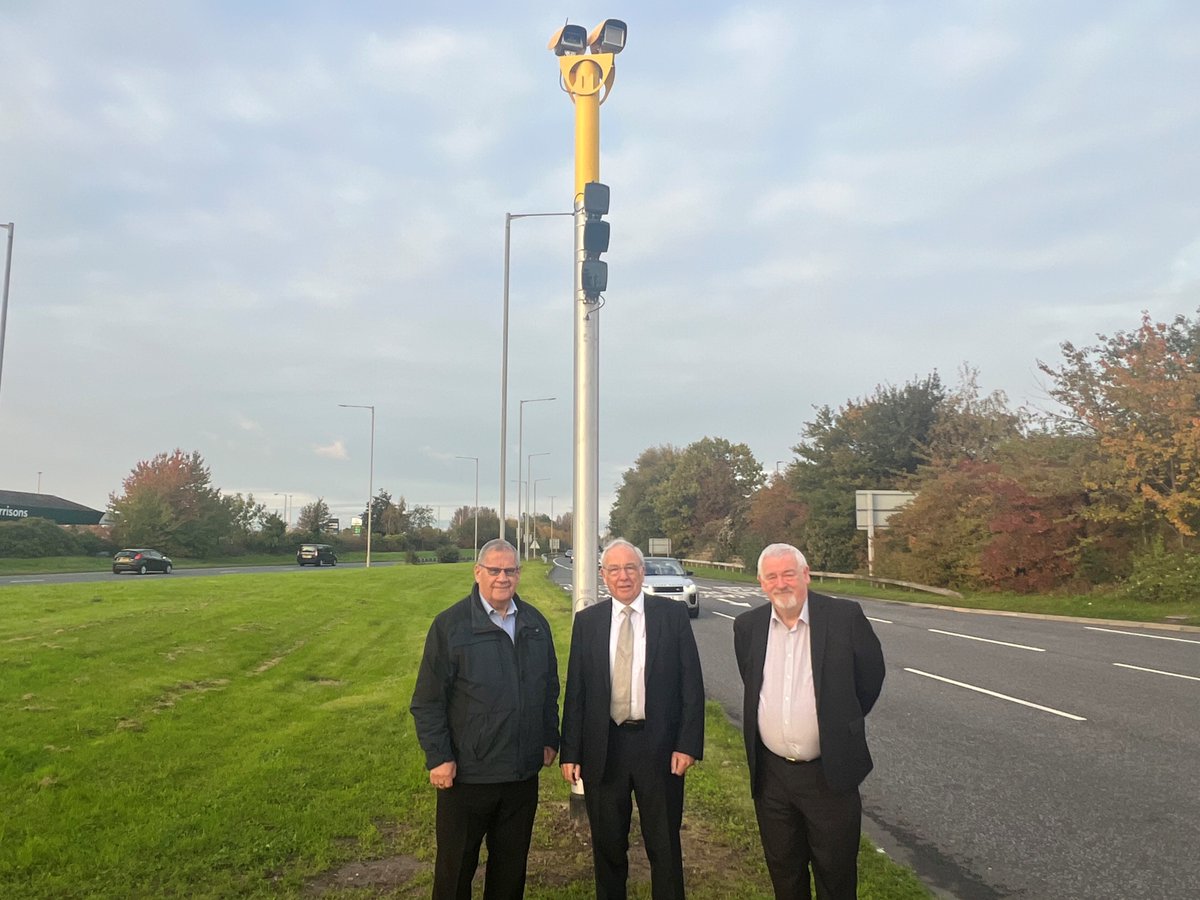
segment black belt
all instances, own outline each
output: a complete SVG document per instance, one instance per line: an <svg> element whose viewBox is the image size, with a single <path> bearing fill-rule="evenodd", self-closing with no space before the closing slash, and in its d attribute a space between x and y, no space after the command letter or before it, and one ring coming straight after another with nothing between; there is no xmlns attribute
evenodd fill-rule
<svg viewBox="0 0 1200 900"><path fill-rule="evenodd" d="M820 761L820 757L810 760L806 760L795 758L783 757L768 751L773 756L780 761L790 765L800 766L801 765L811 765Z"/></svg>
<svg viewBox="0 0 1200 900"><path fill-rule="evenodd" d="M615 728L628 731L639 731L645 728L645 719L641 720L627 720L619 725L610 719L610 724Z"/></svg>

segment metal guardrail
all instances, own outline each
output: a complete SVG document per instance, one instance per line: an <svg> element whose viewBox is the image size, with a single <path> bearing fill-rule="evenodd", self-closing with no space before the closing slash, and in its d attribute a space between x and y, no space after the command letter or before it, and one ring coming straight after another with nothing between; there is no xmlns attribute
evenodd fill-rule
<svg viewBox="0 0 1200 900"><path fill-rule="evenodd" d="M720 562L695 559L681 559L680 562L686 565L694 565L720 569L739 571L743 569L742 563Z"/></svg>
<svg viewBox="0 0 1200 900"><path fill-rule="evenodd" d="M952 590L899 580L851 574L811 571L810 575L816 580L835 579L864 582L873 586L893 586L962 600L963 594ZM742 563L720 562L696 559L681 559L682 564L721 569L741 571L743 567Z"/></svg>

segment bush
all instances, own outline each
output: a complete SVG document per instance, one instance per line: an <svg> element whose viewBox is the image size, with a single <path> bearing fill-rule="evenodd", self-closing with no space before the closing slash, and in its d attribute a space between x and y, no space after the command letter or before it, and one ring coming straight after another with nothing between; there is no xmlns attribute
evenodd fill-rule
<svg viewBox="0 0 1200 900"><path fill-rule="evenodd" d="M1150 603L1170 603L1191 601L1200 593L1200 556L1182 551L1168 552L1160 539L1156 539L1147 550L1134 556L1132 563L1132 572L1120 589L1120 594L1129 600Z"/></svg>
<svg viewBox="0 0 1200 900"><path fill-rule="evenodd" d="M440 563L456 563L460 561L460 552L458 547L453 544L444 544L437 549L437 558Z"/></svg>
<svg viewBox="0 0 1200 900"><path fill-rule="evenodd" d="M84 547L76 534L47 519L37 518L29 518L11 522L0 523L0 557L13 558L34 558L56 556L85 555L96 552L102 547L91 542Z"/></svg>

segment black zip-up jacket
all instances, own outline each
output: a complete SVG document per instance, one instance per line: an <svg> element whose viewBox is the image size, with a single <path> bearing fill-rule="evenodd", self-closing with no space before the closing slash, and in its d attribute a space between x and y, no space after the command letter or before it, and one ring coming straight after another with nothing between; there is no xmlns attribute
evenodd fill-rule
<svg viewBox="0 0 1200 900"><path fill-rule="evenodd" d="M437 615L429 630L410 708L428 770L448 761L456 762L456 781L467 783L496 783L525 780L538 774L543 765L543 747L558 749L558 665L548 621L537 609L517 596L515 642L483 612L477 584L470 595Z"/></svg>

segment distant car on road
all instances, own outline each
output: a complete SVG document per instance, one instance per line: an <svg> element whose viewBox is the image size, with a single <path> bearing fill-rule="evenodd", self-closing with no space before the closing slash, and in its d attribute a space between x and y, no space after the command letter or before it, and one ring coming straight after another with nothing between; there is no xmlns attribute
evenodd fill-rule
<svg viewBox="0 0 1200 900"><path fill-rule="evenodd" d="M114 556L112 567L113 574L128 572L144 575L150 572L158 572L168 574L172 571L172 560L156 550L145 548L120 549Z"/></svg>
<svg viewBox="0 0 1200 900"><path fill-rule="evenodd" d="M320 544L310 543L301 545L296 554L296 560L298 565L302 566L311 564L319 567L328 564L336 567L337 558L332 546L327 544Z"/></svg>
<svg viewBox="0 0 1200 900"><path fill-rule="evenodd" d="M685 570L678 560L665 557L645 557L645 577L642 591L648 595L656 595L686 603L689 618L699 617L699 595L697 587L691 578L692 572Z"/></svg>

